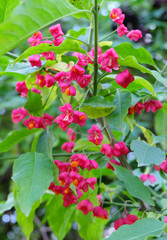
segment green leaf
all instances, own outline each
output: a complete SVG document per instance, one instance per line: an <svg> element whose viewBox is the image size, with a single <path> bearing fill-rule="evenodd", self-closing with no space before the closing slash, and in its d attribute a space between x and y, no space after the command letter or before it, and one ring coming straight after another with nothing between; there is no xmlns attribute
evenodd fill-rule
<svg viewBox="0 0 167 240"><path fill-rule="evenodd" d="M42 43L37 46L34 46L29 48L22 53L14 62L15 63L22 60L22 59L27 57L31 55L43 53L42 52L54 51L57 54L64 54L68 52L77 52L82 53L87 55L87 52L83 49L80 46L76 41L67 39L68 40L64 40L60 46L57 46L57 47L47 43Z"/></svg>
<svg viewBox="0 0 167 240"><path fill-rule="evenodd" d="M137 77L139 76L135 77L135 81L134 82L142 86L152 93L153 96L157 96L156 95L154 91L154 89L150 82L141 77Z"/></svg>
<svg viewBox="0 0 167 240"><path fill-rule="evenodd" d="M73 149L73 151L87 149L85 150L99 152L101 148L104 143L108 143L109 145L109 140L106 138L104 138L101 144L102 145L97 145L97 146L93 143L86 139L82 138L80 138L76 143Z"/></svg>
<svg viewBox="0 0 167 240"><path fill-rule="evenodd" d="M40 206L39 201L37 201L32 207L32 209L28 216L25 216L23 212L20 209L18 205L15 206L17 214L17 221L22 230L22 231L26 238L28 240L30 239L31 232L33 231L34 225L33 227L33 222L35 214L35 210Z"/></svg>
<svg viewBox="0 0 167 240"><path fill-rule="evenodd" d="M1 0L0 9L0 23L2 23L6 21L10 16L14 8L20 4L21 4L21 0L3 0L2 2Z"/></svg>
<svg viewBox="0 0 167 240"><path fill-rule="evenodd" d="M128 109L131 105L131 96L129 92L127 92L117 91L116 96L115 94L114 102L112 102L116 105L116 109L108 118L109 123L111 128L116 128L116 129L121 131L122 129L124 119L128 112Z"/></svg>
<svg viewBox="0 0 167 240"><path fill-rule="evenodd" d="M108 115L115 110L115 106L112 102L108 101L102 96L94 96L96 97L91 97L91 98L85 101L81 109L89 118L93 119L106 116Z"/></svg>
<svg viewBox="0 0 167 240"><path fill-rule="evenodd" d="M165 153L157 147L151 146L145 142L137 139L131 142L131 150L133 150L138 162L138 166L147 166L153 164L159 165L160 164L165 160Z"/></svg>
<svg viewBox="0 0 167 240"><path fill-rule="evenodd" d="M153 75L151 72L151 70L138 63L137 59L133 56L127 56L127 57L123 59L119 58L118 61L119 64L123 66L126 66L138 69L139 70L144 73L149 73L147 74Z"/></svg>
<svg viewBox="0 0 167 240"><path fill-rule="evenodd" d="M148 236L149 237L160 236L164 226L164 224L163 222L153 218L145 218L137 221L134 224L130 225L123 225L108 238L105 240L121 240L119 239L128 240L146 240Z"/></svg>
<svg viewBox="0 0 167 240"><path fill-rule="evenodd" d="M37 93L30 90L29 91L27 95L27 102L25 103L24 108L27 109L28 113L34 116L41 117L43 112L42 98L40 94Z"/></svg>
<svg viewBox="0 0 167 240"><path fill-rule="evenodd" d="M0 144L0 152L6 152L11 148L20 142L25 138L39 131L39 129L32 129L30 130L26 128L22 129L18 131L15 131L13 132L3 140Z"/></svg>
<svg viewBox="0 0 167 240"><path fill-rule="evenodd" d="M12 178L16 184L18 188L17 197L18 204L21 210L27 216L28 216L34 203L41 197L44 191L48 189L49 185L53 178L53 165L51 161L43 154L39 153L33 153L35 152L31 153L27 153L20 156L15 162L13 168L13 176Z"/></svg>
<svg viewBox="0 0 167 240"><path fill-rule="evenodd" d="M63 204L62 196L55 196L51 201L46 207L46 216L49 223L49 225L53 231L55 235L59 240L63 240L65 236L68 232L69 231L74 220L75 213L76 209L76 205L72 205L67 208L64 207Z"/></svg>
<svg viewBox="0 0 167 240"><path fill-rule="evenodd" d="M1 214L6 211L10 210L14 205L14 196L12 191L8 196L7 201L6 199L6 203L5 201L0 202L0 214Z"/></svg>
<svg viewBox="0 0 167 240"><path fill-rule="evenodd" d="M54 23L58 20L62 18L76 13L89 12L91 11L87 10L80 10L76 8L72 5L66 0L61 1L59 0L48 0L50 1L42 0L27 0L29 1L24 1L21 5L16 8L12 14L9 20L0 25L0 55L2 55L8 51L12 49L18 45L23 41L28 39L33 34L41 29Z"/></svg>
<svg viewBox="0 0 167 240"><path fill-rule="evenodd" d="M150 65L155 67L156 66L154 61L151 55L146 49L142 47L143 48L134 48L132 44L130 43L123 43L115 47L115 49L118 55L119 55L123 58L126 58L128 56L134 56L137 60L139 63L146 64Z"/></svg>
<svg viewBox="0 0 167 240"><path fill-rule="evenodd" d="M114 167L118 176L119 179L124 182L126 188L129 193L130 194L134 197L135 197L150 205L154 206L154 203L151 197L151 195L149 191L144 185L141 179L136 176L135 176L128 170L122 167L114 165Z"/></svg>
<svg viewBox="0 0 167 240"><path fill-rule="evenodd" d="M151 70L152 75L154 76L157 81L162 83L166 88L167 86L167 79L162 77L160 73L154 70Z"/></svg>
<svg viewBox="0 0 167 240"><path fill-rule="evenodd" d="M78 224L78 229L79 235L83 238L81 239L88 240L102 240L103 238L103 233L104 227L107 222L107 220L102 219L93 217L92 211L86 215L84 215L81 211L77 211L76 216L76 221Z"/></svg>
<svg viewBox="0 0 167 240"><path fill-rule="evenodd" d="M144 127L137 124L135 125L140 128L142 132L148 143L148 144L153 145L153 139L152 132L148 129L144 128Z"/></svg>
<svg viewBox="0 0 167 240"><path fill-rule="evenodd" d="M81 35L85 35L86 33L86 28L82 28L78 31L74 31L76 30L70 29L67 33L68 35L72 37L77 38Z"/></svg>
<svg viewBox="0 0 167 240"><path fill-rule="evenodd" d="M53 136L49 130L48 128L46 131L42 132L38 139L38 141L36 147L36 152L45 154L51 161L53 159L52 154L53 140Z"/></svg>
<svg viewBox="0 0 167 240"><path fill-rule="evenodd" d="M36 72L42 69L44 65L46 62L47 61L42 61L42 65L43 66L39 67L34 66L33 68L29 62L16 63L14 66L13 63L10 63L3 74L11 73L15 73L25 75L27 75L31 73Z"/></svg>
<svg viewBox="0 0 167 240"><path fill-rule="evenodd" d="M77 8L80 9L88 9L90 10L93 6L92 2L89 0L76 0L78 1L74 0L67 0ZM91 15L88 13L81 13L79 14L75 14L75 17L84 17L88 19L89 20L91 20Z"/></svg>

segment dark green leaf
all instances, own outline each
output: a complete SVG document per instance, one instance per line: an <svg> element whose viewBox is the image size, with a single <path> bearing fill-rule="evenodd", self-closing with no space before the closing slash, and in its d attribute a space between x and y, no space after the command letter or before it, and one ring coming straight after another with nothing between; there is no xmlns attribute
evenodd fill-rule
<svg viewBox="0 0 167 240"><path fill-rule="evenodd" d="M122 167L114 165L114 167L118 176L119 179L124 182L126 188L129 193L130 194L134 197L135 197L150 205L154 206L154 203L151 197L151 195L147 188L144 185L141 179L136 176L135 176L128 170Z"/></svg>
<svg viewBox="0 0 167 240"><path fill-rule="evenodd" d="M153 218L145 218L135 222L134 224L130 225L123 225L108 238L105 240L121 240L119 239L128 240L146 240L148 236L149 237L160 236L164 226L164 224L163 222Z"/></svg>
<svg viewBox="0 0 167 240"><path fill-rule="evenodd" d="M152 164L156 164L158 165L162 163L165 159L165 153L158 148L153 146L151 146L145 142L137 139L131 142L131 150L133 150L138 162L138 166L147 166Z"/></svg>
<svg viewBox="0 0 167 240"><path fill-rule="evenodd" d="M55 196L51 201L46 207L46 216L50 226L53 231L55 235L59 240L63 240L68 231L69 231L74 220L75 213L76 209L76 205L72 205L67 208L64 207L63 204L62 196L58 195L60 196Z"/></svg>
<svg viewBox="0 0 167 240"><path fill-rule="evenodd" d="M28 110L28 113L34 116L41 117L43 112L42 98L40 94L37 93L30 90L29 91L27 95L27 102L25 104L24 108Z"/></svg>
<svg viewBox="0 0 167 240"><path fill-rule="evenodd" d="M14 146L20 142L25 138L39 131L39 129L32 129L30 130L26 128L22 129L18 131L15 131L13 132L3 140L0 144L0 152L5 152L7 151Z"/></svg>
<svg viewBox="0 0 167 240"><path fill-rule="evenodd" d="M44 191L48 189L49 185L53 178L53 165L51 161L44 154L38 153L27 153L22 155L15 161L13 169L13 178L12 178L16 184L18 188L17 197L18 204L21 210L27 216L28 216L31 210L33 205L42 195Z"/></svg>

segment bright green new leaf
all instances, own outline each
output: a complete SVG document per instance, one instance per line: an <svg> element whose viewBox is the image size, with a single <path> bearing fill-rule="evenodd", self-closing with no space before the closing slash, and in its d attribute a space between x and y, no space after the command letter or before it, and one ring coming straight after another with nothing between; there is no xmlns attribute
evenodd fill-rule
<svg viewBox="0 0 167 240"><path fill-rule="evenodd" d="M21 210L17 204L15 206L17 214L17 221L22 230L22 231L26 238L26 240L29 240L34 227L33 220L34 222L35 211L39 206L40 204L38 200L32 207L31 211L28 216L25 216L23 212Z"/></svg>
<svg viewBox="0 0 167 240"><path fill-rule="evenodd" d="M143 48L134 48L132 44L130 43L123 43L115 47L115 49L118 55L119 55L123 58L126 58L128 56L134 56L137 60L139 63L146 64L150 65L155 67L156 66L154 61L151 55L146 49L142 47Z"/></svg>
<svg viewBox="0 0 167 240"><path fill-rule="evenodd" d="M103 96L95 96L85 101L81 109L89 118L93 119L106 116L108 115L115 110L116 106L111 102L106 100Z"/></svg>
<svg viewBox="0 0 167 240"><path fill-rule="evenodd" d="M49 225L53 231L58 240L63 240L65 236L68 232L70 229L72 224L73 224L76 208L76 206L74 205L72 205L67 208L63 206L63 203L62 196L58 195L60 196L55 196L49 203L46 207L46 217L49 223Z"/></svg>
<svg viewBox="0 0 167 240"><path fill-rule="evenodd" d="M77 211L76 216L76 221L78 224L78 229L79 235L83 238L81 239L88 240L102 240L103 238L103 233L104 227L107 222L107 220L102 219L93 217L92 211L86 215L84 215L81 211Z"/></svg>
<svg viewBox="0 0 167 240"><path fill-rule="evenodd" d="M72 37L77 38L81 35L85 35L86 33L86 28L82 28L78 31L74 31L76 30L71 29L67 32L67 36L68 35Z"/></svg>
<svg viewBox="0 0 167 240"><path fill-rule="evenodd" d="M116 96L115 94L114 102L113 102L116 106L116 110L112 112L112 114L108 117L107 118L109 122L110 126L111 127L121 131L122 130L123 122L124 119L128 112L128 109L131 105L131 96L129 92L127 92L117 91Z"/></svg>
<svg viewBox="0 0 167 240"><path fill-rule="evenodd" d="M89 151L93 151L97 152L95 151L99 152L103 144L105 143L109 144L109 140L106 138L104 138L101 144L96 146L96 145L88 140L89 139L80 138L76 143L73 149L73 151L80 150L84 150L82 149Z"/></svg>
<svg viewBox="0 0 167 240"><path fill-rule="evenodd" d="M144 127L137 124L135 125L138 127L139 127L144 135L144 136L146 139L148 143L148 144L152 145L153 143L153 139L152 132L148 129L147 129Z"/></svg>
<svg viewBox="0 0 167 240"><path fill-rule="evenodd" d="M16 184L18 189L17 194L17 198L18 204L21 210L27 216L28 216L31 210L34 203L41 197L45 190L47 190L53 178L53 164L44 154L32 152L33 153L27 153L20 156L15 162L13 168L13 176L12 178Z"/></svg>
<svg viewBox="0 0 167 240"><path fill-rule="evenodd" d="M3 140L0 144L0 152L6 152L11 148L20 142L27 137L39 131L39 129L32 129L30 130L26 128L16 131L13 132Z"/></svg>
<svg viewBox="0 0 167 240"><path fill-rule="evenodd" d="M29 0L24 2L14 10L9 20L0 25L0 55L2 55L15 47L25 40L27 40L33 34L41 29L54 23L58 20L62 18L76 13L89 12L91 11L87 10L80 10L75 7L66 0L61 1L57 0Z"/></svg>
<svg viewBox="0 0 167 240"><path fill-rule="evenodd" d="M152 164L154 164L158 165L162 163L165 159L165 153L160 149L156 147L152 146L151 146L145 142L137 139L131 142L131 150L133 150L138 162L138 166L148 166Z"/></svg>
<svg viewBox="0 0 167 240"><path fill-rule="evenodd" d="M121 240L119 239L126 240L146 240L148 236L149 237L153 237L157 236L158 238L162 232L164 225L164 223L163 222L153 218L146 218L136 221L134 224L130 225L123 225L108 238L105 240Z"/></svg>
<svg viewBox="0 0 167 240"><path fill-rule="evenodd" d="M128 170L122 167L114 165L114 167L118 176L119 179L124 182L125 186L126 190L127 188L128 193L132 195L132 196L137 198L150 205L154 206L154 203L151 197L151 195L149 191L144 185L142 181L139 177L135 176Z"/></svg>
<svg viewBox="0 0 167 240"><path fill-rule="evenodd" d="M34 116L41 117L43 112L42 98L40 94L37 93L30 90L29 91L27 95L27 102L25 103L24 108L27 109L28 113Z"/></svg>
<svg viewBox="0 0 167 240"><path fill-rule="evenodd" d="M0 23L2 23L6 21L10 16L14 8L18 6L20 3L21 5L21 0L3 0L2 2L1 0L0 7Z"/></svg>
<svg viewBox="0 0 167 240"><path fill-rule="evenodd" d="M6 199L6 203L5 201L0 202L0 214L1 214L6 211L10 210L14 205L14 196L12 191L8 196L7 201Z"/></svg>
<svg viewBox="0 0 167 240"><path fill-rule="evenodd" d="M154 89L150 82L141 77L137 77L139 76L135 77L135 81L134 82L142 86L152 93L153 96L157 96L156 95L154 91Z"/></svg>
<svg viewBox="0 0 167 240"><path fill-rule="evenodd" d="M74 0L68 0L69 2L77 8L79 9L83 9L81 10L86 9L91 10L91 9L93 6L92 1L88 0L76 0L78 1ZM89 13L82 13L78 14L73 15L78 18L81 17L88 18L86 19L91 20L91 14Z"/></svg>
<svg viewBox="0 0 167 240"><path fill-rule="evenodd" d="M57 54L64 54L68 52L77 52L85 54L87 54L87 52L83 49L80 46L77 42L73 40L67 39L68 40L64 40L60 46L57 46L57 47L47 43L42 43L37 46L34 46L29 48L22 53L14 62L15 63L16 63L27 57L31 55L43 53L42 52L54 51Z"/></svg>
<svg viewBox="0 0 167 240"><path fill-rule="evenodd" d="M118 63L123 66L126 66L138 69L139 70L144 73L149 73L147 74L153 75L151 72L151 70L142 65L138 63L137 59L133 56L127 56L127 57L123 59L121 58L118 59Z"/></svg>

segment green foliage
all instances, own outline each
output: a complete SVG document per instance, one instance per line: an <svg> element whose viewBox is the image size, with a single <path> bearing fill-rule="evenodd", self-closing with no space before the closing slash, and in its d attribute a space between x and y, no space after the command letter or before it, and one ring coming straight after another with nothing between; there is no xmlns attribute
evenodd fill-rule
<svg viewBox="0 0 167 240"><path fill-rule="evenodd" d="M10 16L14 8L18 6L20 3L21 5L21 0L3 0L0 5L0 23L2 23L9 19Z"/></svg>
<svg viewBox="0 0 167 240"><path fill-rule="evenodd" d="M31 73L36 72L43 68L43 64L44 65L46 61L42 61L42 66L40 68L35 66L33 67L30 66L32 65L28 62L16 63L14 66L13 63L8 65L8 66L5 71L6 72L2 72L2 74L15 73L25 75L27 75Z"/></svg>
<svg viewBox="0 0 167 240"><path fill-rule="evenodd" d="M114 98L113 104L116 105L116 109L108 118L111 127L121 131L122 130L123 122L124 119L128 112L128 109L131 105L131 96L129 92L127 92L117 91ZM126 98L126 102L125 100Z"/></svg>
<svg viewBox="0 0 167 240"><path fill-rule="evenodd" d="M84 213L77 211L76 216L76 221L78 224L78 231L80 236L85 240L99 240L103 239L103 231L104 227L107 222L107 220L102 219L93 217L92 213L88 213L87 215L83 215L83 214Z"/></svg>
<svg viewBox="0 0 167 240"><path fill-rule="evenodd" d="M36 146L36 152L37 152L45 154L48 158L52 160L53 159L52 155L53 141L53 137L50 131L49 130L48 128L46 131L42 132L38 138L38 140Z"/></svg>
<svg viewBox="0 0 167 240"><path fill-rule="evenodd" d="M76 143L73 149L73 151L80 150L94 151L97 152L95 151L99 152L103 144L105 143L109 144L109 140L106 138L104 138L101 144L96 146L95 144L86 139L82 138L80 138Z"/></svg>
<svg viewBox="0 0 167 240"><path fill-rule="evenodd" d="M22 212L27 216L28 216L31 211L33 204L41 197L43 193L49 186L49 185L53 178L53 164L44 154L38 153L25 153L27 154L22 154L15 162L13 168L13 175L12 179L13 179L17 186L17 198L18 204Z"/></svg>
<svg viewBox="0 0 167 240"><path fill-rule="evenodd" d="M27 137L37 132L39 132L39 129L32 129L30 130L25 128L17 131L14 131L8 136L0 143L0 152L6 152L14 146L20 142Z"/></svg>
<svg viewBox="0 0 167 240"><path fill-rule="evenodd" d="M126 188L129 193L130 194L134 197L135 197L150 205L154 206L154 203L151 197L151 195L147 188L144 185L141 179L135 176L128 170L122 167L114 165L115 170L116 168L116 172L117 174L119 179L124 182Z"/></svg>
<svg viewBox="0 0 167 240"><path fill-rule="evenodd" d="M41 117L42 117L43 110L42 99L41 95L37 93L30 90L29 91L27 95L27 102L25 104L24 108L27 109L28 113L34 116Z"/></svg>
<svg viewBox="0 0 167 240"><path fill-rule="evenodd" d="M108 101L102 96L96 96L84 101L83 107L82 105L81 111L83 111L89 118L94 119L101 117L107 116L108 115L115 110L116 107L115 106L112 102Z"/></svg>
<svg viewBox="0 0 167 240"><path fill-rule="evenodd" d="M8 196L7 200L5 201L0 202L0 214L1 214L6 211L10 210L14 205L14 196L12 191Z"/></svg>
<svg viewBox="0 0 167 240"><path fill-rule="evenodd" d="M119 56L120 56L125 59L125 58L129 56L133 56L139 63L146 64L150 65L154 67L156 66L154 61L151 55L146 49L142 47L143 48L134 48L132 44L130 43L123 43L119 45L114 48Z"/></svg>
<svg viewBox="0 0 167 240"><path fill-rule="evenodd" d="M47 204L46 209L46 217L49 223L49 224L58 240L63 240L68 231L69 231L74 220L76 210L76 206L73 205L66 208L63 206L63 201L61 196L56 196Z"/></svg>
<svg viewBox="0 0 167 240"><path fill-rule="evenodd" d="M57 0L51 0L47 1L43 0L31 0L27 1L24 1L12 14L9 20L0 25L0 55L2 55L13 48L36 32L45 27L66 16L68 16L76 13L85 12L87 10L80 10L76 8L66 0L61 1Z"/></svg>
<svg viewBox="0 0 167 240"><path fill-rule="evenodd" d="M80 46L76 41L67 39L68 40L64 40L60 46L57 46L57 47L47 43L42 43L37 46L34 46L29 48L17 58L14 62L15 63L16 63L29 56L35 54L39 54L43 52L53 51L57 54L64 54L68 52L79 52L87 55L87 52L83 49Z"/></svg>
<svg viewBox="0 0 167 240"><path fill-rule="evenodd" d="M17 204L15 206L17 214L17 221L22 230L22 231L26 238L26 240L29 240L34 227L33 220L34 222L35 211L39 206L39 201L37 201L32 207L32 208L28 216L25 216L23 212L21 210Z"/></svg>
<svg viewBox="0 0 167 240"><path fill-rule="evenodd" d="M127 240L146 240L148 236L149 237L155 237L155 236L159 237L163 229L164 225L162 222L156 219L152 218L145 218L147 219L143 219L139 220L133 224L131 225L124 225L122 226L108 238L106 239L109 240L118 240L122 239Z"/></svg>
<svg viewBox="0 0 167 240"><path fill-rule="evenodd" d="M131 148L134 152L135 156L136 155L138 163L138 166L147 166L151 164L155 164L159 165L161 163L165 160L165 153L157 147L151 146L145 142L136 139L131 142Z"/></svg>

